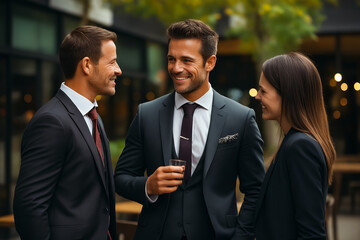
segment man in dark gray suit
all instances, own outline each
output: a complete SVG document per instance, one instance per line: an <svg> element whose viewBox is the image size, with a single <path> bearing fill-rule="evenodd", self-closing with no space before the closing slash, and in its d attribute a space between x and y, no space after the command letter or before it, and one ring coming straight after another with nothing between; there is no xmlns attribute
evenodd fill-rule
<svg viewBox="0 0 360 240"><path fill-rule="evenodd" d="M208 239L254 239L253 221L256 204L264 174L262 139L256 123L254 111L217 93L209 83L209 74L215 66L218 36L210 27L198 20L187 20L173 24L166 30L169 39L168 52L168 70L176 91L153 101L139 105L137 114L130 127L126 141L126 146L118 161L115 172L115 190L119 195L143 204L143 208L139 220L135 239L191 240ZM240 190L246 195L239 214L237 210L236 195L236 181L238 176L240 180ZM168 166L171 158L178 158L188 161L183 175L183 167Z"/></svg>
<svg viewBox="0 0 360 240"><path fill-rule="evenodd" d="M27 126L22 139L20 172L15 191L14 202L14 213L16 229L22 239L37 240L70 240L74 239L103 240L116 238L115 199L114 185L108 140L100 117L96 112L97 103L95 99L96 95L115 95L115 79L122 73L116 61L116 33L94 26L82 26L75 29L64 38L59 50L60 61L65 77L65 81L55 96L37 112Z"/></svg>

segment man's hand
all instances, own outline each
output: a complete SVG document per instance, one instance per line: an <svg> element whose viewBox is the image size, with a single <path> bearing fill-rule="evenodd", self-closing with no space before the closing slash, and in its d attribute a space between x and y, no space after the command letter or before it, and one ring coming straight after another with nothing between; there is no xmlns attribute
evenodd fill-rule
<svg viewBox="0 0 360 240"><path fill-rule="evenodd" d="M148 177L147 184L147 193L149 196L152 195L160 195L166 193L170 193L176 191L179 185L182 184L182 180L184 176L184 169L186 167L180 166L160 166L154 173Z"/></svg>

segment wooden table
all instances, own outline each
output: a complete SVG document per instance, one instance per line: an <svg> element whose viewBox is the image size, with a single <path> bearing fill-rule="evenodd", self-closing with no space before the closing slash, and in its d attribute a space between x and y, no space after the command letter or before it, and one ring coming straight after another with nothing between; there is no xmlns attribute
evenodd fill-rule
<svg viewBox="0 0 360 240"><path fill-rule="evenodd" d="M132 201L122 201L124 202L120 202L116 203L115 208L116 213L139 214L140 214L142 207L142 205L136 202ZM15 226L13 213L9 215L0 216L0 227L13 227ZM238 210L240 209L241 205L241 204L239 201L237 204Z"/></svg>
<svg viewBox="0 0 360 240"><path fill-rule="evenodd" d="M335 162L334 167L334 194L336 210L338 206L340 197L342 180L343 175L348 174L360 174L360 158L358 162L354 161L348 162L343 161Z"/></svg>
<svg viewBox="0 0 360 240"><path fill-rule="evenodd" d="M118 202L115 207L116 209L116 213L121 213L136 214L140 214L142 207L142 205L138 203L131 201L128 201L124 202ZM14 218L13 214L9 214L9 215L0 216L0 227L4 227L6 228L15 226Z"/></svg>
<svg viewBox="0 0 360 240"><path fill-rule="evenodd" d="M14 227L15 225L14 221L14 217L13 214L8 215L0 216L0 227L6 227L4 228Z"/></svg>
<svg viewBox="0 0 360 240"><path fill-rule="evenodd" d="M142 205L136 202L132 201L124 201L122 202L117 202L115 206L116 212L117 213L138 214L140 214L142 207Z"/></svg>
<svg viewBox="0 0 360 240"><path fill-rule="evenodd" d="M335 201L334 206L333 222L334 234L334 239L336 240L337 239L337 235L336 218L339 208L340 204L340 198L342 181L343 175L350 174L360 174L360 156L356 155L358 156L352 156L347 159L346 156L342 156L338 158L335 162L334 167L334 175L333 173L334 179L334 186L333 191Z"/></svg>

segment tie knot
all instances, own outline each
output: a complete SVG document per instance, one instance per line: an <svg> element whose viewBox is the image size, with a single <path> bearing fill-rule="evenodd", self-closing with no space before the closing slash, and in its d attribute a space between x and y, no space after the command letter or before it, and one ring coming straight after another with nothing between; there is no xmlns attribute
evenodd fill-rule
<svg viewBox="0 0 360 240"><path fill-rule="evenodd" d="M183 105L182 106L184 113L184 115L189 115L193 116L193 114L195 110L198 106L198 104L194 103L193 104L187 103Z"/></svg>
<svg viewBox="0 0 360 240"><path fill-rule="evenodd" d="M97 114L95 106L94 108L93 108L89 111L87 115L88 115L91 120L97 120Z"/></svg>

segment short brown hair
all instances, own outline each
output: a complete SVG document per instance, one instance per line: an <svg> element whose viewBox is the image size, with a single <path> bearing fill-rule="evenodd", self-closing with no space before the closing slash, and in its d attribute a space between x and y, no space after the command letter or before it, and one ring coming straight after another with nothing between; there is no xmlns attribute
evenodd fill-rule
<svg viewBox="0 0 360 240"><path fill-rule="evenodd" d="M216 55L217 51L218 39L219 38L218 34L214 31L206 24L199 20L191 19L173 23L168 27L167 32L168 41L170 42L171 39L197 39L201 40L202 44L202 48L201 48L200 52L203 58L204 62L211 56Z"/></svg>
<svg viewBox="0 0 360 240"><path fill-rule="evenodd" d="M82 58L89 57L96 65L101 55L101 48L103 40L111 40L116 42L117 36L115 33L99 27L93 26L80 26L75 29L65 37L61 44L59 51L59 55L60 63L66 79L72 78L75 73L77 65Z"/></svg>

